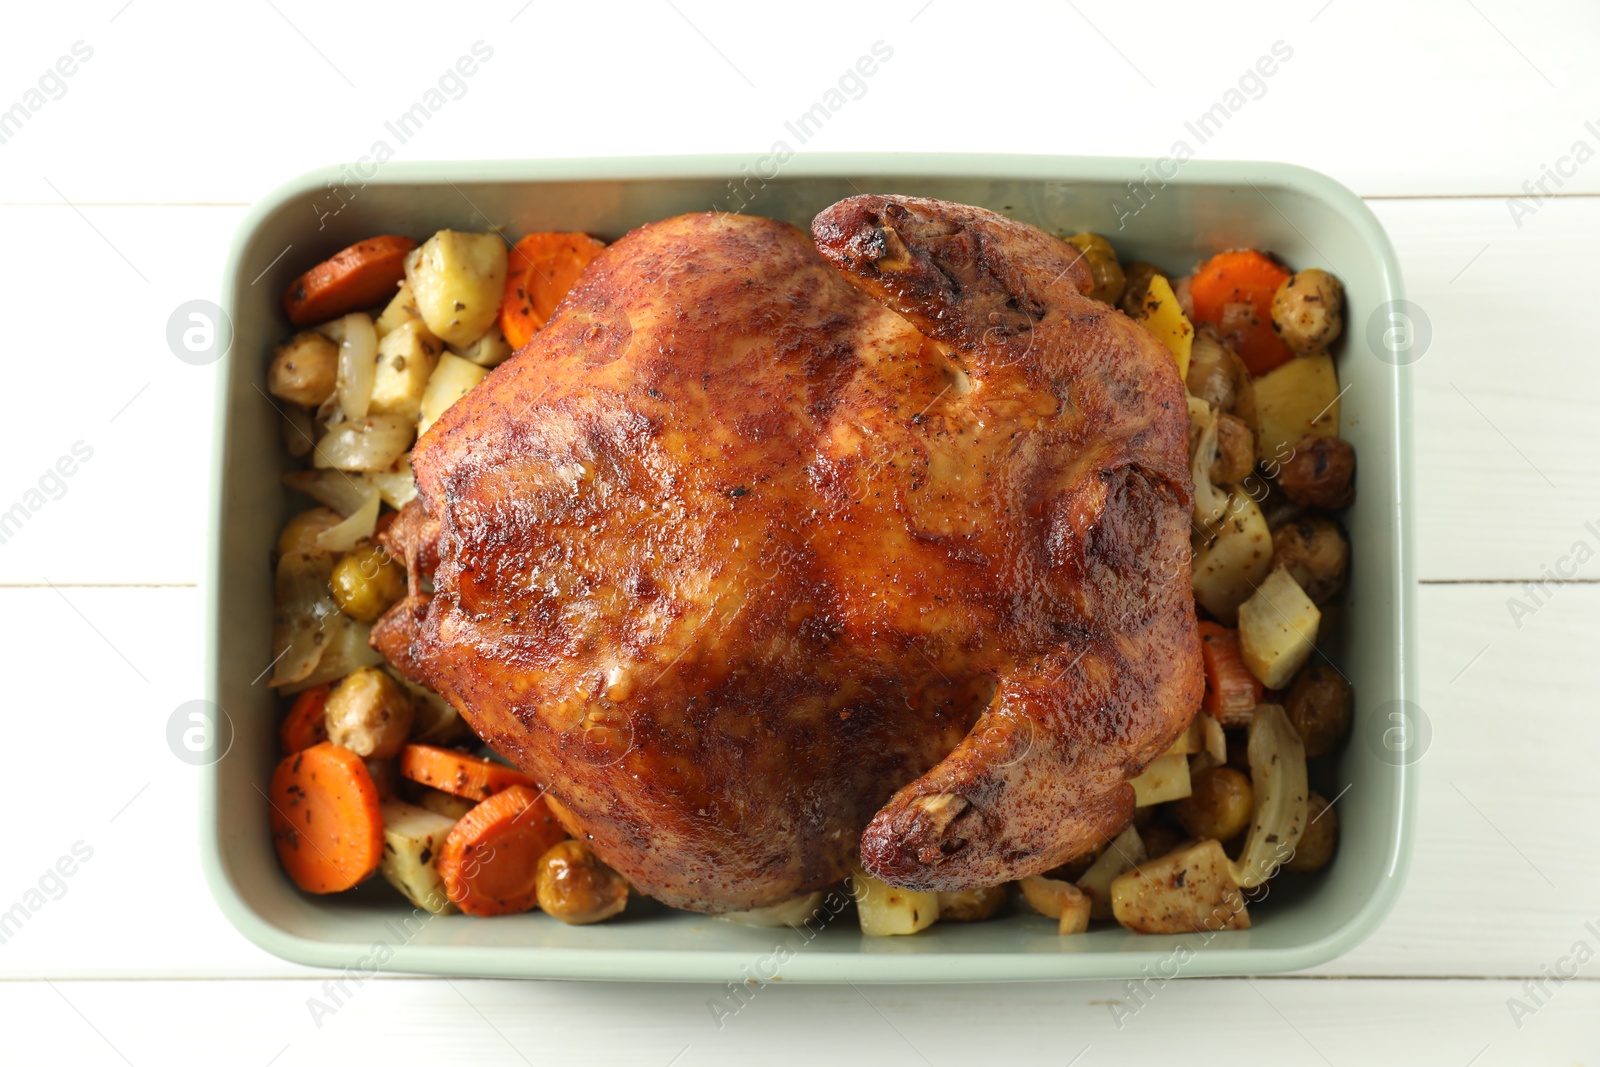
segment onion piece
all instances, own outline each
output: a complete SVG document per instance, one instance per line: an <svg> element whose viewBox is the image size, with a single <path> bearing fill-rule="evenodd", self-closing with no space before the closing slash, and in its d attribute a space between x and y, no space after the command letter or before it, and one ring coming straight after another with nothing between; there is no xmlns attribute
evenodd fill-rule
<svg viewBox="0 0 1600 1067"><path fill-rule="evenodd" d="M341 553L348 552L360 542L373 536L381 502L378 490L369 486L363 503L342 522L316 535L315 542L318 547L327 551Z"/></svg>
<svg viewBox="0 0 1600 1067"><path fill-rule="evenodd" d="M713 917L717 919L739 925L762 928L803 927L807 920L816 917L824 901L824 892L816 891L789 900L766 906L741 911L724 913Z"/></svg>
<svg viewBox="0 0 1600 1067"><path fill-rule="evenodd" d="M1254 797L1254 816L1238 859L1229 863L1232 876L1240 888L1252 888L1265 882L1292 856L1308 821L1308 779L1303 745L1282 707L1273 703L1257 705L1248 730L1248 753Z"/></svg>
<svg viewBox="0 0 1600 1067"><path fill-rule="evenodd" d="M321 655L313 670L297 682L285 686L280 690L287 696L324 683L336 681L362 667L374 666L381 662L382 656L368 646L370 626L359 622L341 613L337 612L326 621L323 631L326 637Z"/></svg>
<svg viewBox="0 0 1600 1067"><path fill-rule="evenodd" d="M1218 455L1218 416L1208 403L1191 396L1188 400L1192 437L1191 470L1195 489L1193 511L1195 524L1209 530L1226 512L1229 500L1228 495L1213 485L1210 478L1210 467Z"/></svg>
<svg viewBox="0 0 1600 1067"><path fill-rule="evenodd" d="M340 406L347 419L358 420L367 416L376 378L377 348L376 331L370 318L362 313L353 313L344 317L342 339L340 343L335 392Z"/></svg>
<svg viewBox="0 0 1600 1067"><path fill-rule="evenodd" d="M377 415L338 424L330 428L316 446L313 464L315 468L354 471L383 471L388 469L405 453L412 443L414 428L412 420L398 415Z"/></svg>
<svg viewBox="0 0 1600 1067"><path fill-rule="evenodd" d="M365 504L374 487L367 475L336 470L298 470L282 475L282 482L286 487L301 493L338 512L342 516L349 517Z"/></svg>
<svg viewBox="0 0 1600 1067"><path fill-rule="evenodd" d="M314 672L332 635L326 624L340 612L328 592L334 559L329 553L320 551L294 551L281 556L275 574L275 608L273 628L273 674L269 684L276 687L300 682Z"/></svg>

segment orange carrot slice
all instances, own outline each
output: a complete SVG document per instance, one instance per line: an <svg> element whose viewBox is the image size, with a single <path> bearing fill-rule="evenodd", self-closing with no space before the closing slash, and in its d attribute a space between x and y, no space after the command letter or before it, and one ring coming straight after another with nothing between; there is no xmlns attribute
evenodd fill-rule
<svg viewBox="0 0 1600 1067"><path fill-rule="evenodd" d="M526 235L510 251L507 276L500 313L500 326L513 350L520 350L546 322L587 265L605 248L604 244L585 234L548 232Z"/></svg>
<svg viewBox="0 0 1600 1067"><path fill-rule="evenodd" d="M325 741L285 758L276 768L268 790L270 831L281 863L295 884L305 891L320 894L350 889L377 870L382 859L383 829L378 792L359 755Z"/></svg>
<svg viewBox="0 0 1600 1067"><path fill-rule="evenodd" d="M1202 657L1206 683L1202 707L1225 727L1247 726L1253 713L1263 696L1263 686L1242 661L1238 631L1210 621L1203 621L1199 624Z"/></svg>
<svg viewBox="0 0 1600 1067"><path fill-rule="evenodd" d="M283 754L289 755L302 751L328 739L325 717L325 705L331 689L331 684L323 684L299 693L280 726L280 743Z"/></svg>
<svg viewBox="0 0 1600 1067"><path fill-rule="evenodd" d="M281 300L292 325L303 326L317 324L347 313L388 300L404 277L404 261L406 254L416 247L416 241L404 236L386 235L362 241L343 250L300 276L285 291Z"/></svg>
<svg viewBox="0 0 1600 1067"><path fill-rule="evenodd" d="M467 914L481 916L523 913L537 906L536 882L538 859L566 836L535 789L515 784L479 804L459 820L446 837L436 861L448 898Z"/></svg>
<svg viewBox="0 0 1600 1067"><path fill-rule="evenodd" d="M1261 252L1253 250L1237 250L1219 253L1200 266L1191 279L1190 289L1195 320L1211 325L1238 354L1252 374L1258 376L1294 358L1294 353L1274 330L1271 313L1273 297L1280 284L1290 276L1290 272Z"/></svg>
<svg viewBox="0 0 1600 1067"><path fill-rule="evenodd" d="M510 787L521 785L537 790L537 783L515 769L453 750L420 744L409 744L400 753L400 773L406 778L467 799L482 801Z"/></svg>

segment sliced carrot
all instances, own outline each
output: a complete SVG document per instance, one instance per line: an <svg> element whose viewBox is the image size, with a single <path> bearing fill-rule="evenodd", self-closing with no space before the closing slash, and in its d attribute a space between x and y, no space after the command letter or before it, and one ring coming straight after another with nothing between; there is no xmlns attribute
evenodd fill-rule
<svg viewBox="0 0 1600 1067"><path fill-rule="evenodd" d="M293 325L302 326L317 324L341 315L388 300L404 277L404 258L417 244L406 236L386 235L362 241L343 250L300 276L285 291L282 298L283 307Z"/></svg>
<svg viewBox="0 0 1600 1067"><path fill-rule="evenodd" d="M512 768L450 749L420 744L409 744L401 751L399 768L402 776L454 795L477 801L482 801L508 788L519 785L537 789L537 784L527 776Z"/></svg>
<svg viewBox="0 0 1600 1067"><path fill-rule="evenodd" d="M603 243L582 233L547 232L526 235L510 251L507 276L500 313L500 326L513 350L520 350L546 322L587 265L606 247Z"/></svg>
<svg viewBox="0 0 1600 1067"><path fill-rule="evenodd" d="M1294 358L1294 353L1277 334L1272 323L1271 309L1274 295L1280 284L1290 276L1290 272L1261 252L1253 250L1237 250L1219 253L1200 266L1191 279L1191 295L1195 320L1212 325L1237 353L1253 375L1260 375Z"/></svg>
<svg viewBox="0 0 1600 1067"><path fill-rule="evenodd" d="M267 794L270 802L269 823L274 844L282 865L298 887L312 893L332 893L352 888L378 869L382 858L383 829L378 792L359 755L326 741L284 758L274 772Z"/></svg>
<svg viewBox="0 0 1600 1067"><path fill-rule="evenodd" d="M1238 631L1210 621L1202 621L1199 626L1206 687L1202 707L1225 727L1247 726L1252 714L1263 698L1263 686L1242 661Z"/></svg>
<svg viewBox="0 0 1600 1067"><path fill-rule="evenodd" d="M458 821L445 838L436 862L450 900L468 915L489 916L526 912L537 905L536 880L538 861L542 854L566 836L535 788L515 784L480 803Z"/></svg>
<svg viewBox="0 0 1600 1067"><path fill-rule="evenodd" d="M328 739L325 717L325 705L331 689L331 684L325 684L300 692L282 722L280 728L280 743L283 754L290 755L311 747Z"/></svg>

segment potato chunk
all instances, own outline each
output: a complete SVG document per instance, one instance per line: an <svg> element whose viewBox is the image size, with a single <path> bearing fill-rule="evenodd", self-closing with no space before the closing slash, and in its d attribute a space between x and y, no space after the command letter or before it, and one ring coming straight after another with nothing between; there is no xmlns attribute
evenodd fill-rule
<svg viewBox="0 0 1600 1067"><path fill-rule="evenodd" d="M1262 510L1248 494L1237 490L1230 496L1216 539L1196 554L1193 564L1192 582L1196 600L1219 621L1230 626L1236 619L1239 605L1252 595L1255 587L1271 572L1273 547L1272 535Z"/></svg>
<svg viewBox="0 0 1600 1067"><path fill-rule="evenodd" d="M368 410L375 415L395 415L416 419L421 412L424 393L442 352L442 345L420 320L409 320L388 332L378 343L375 379Z"/></svg>
<svg viewBox="0 0 1600 1067"><path fill-rule="evenodd" d="M346 676L329 694L325 711L329 740L368 759L385 759L395 757L407 741L412 721L412 709L409 694L388 674L376 667L364 667Z"/></svg>
<svg viewBox="0 0 1600 1067"><path fill-rule="evenodd" d="M1332 358L1326 352L1290 360L1254 381L1259 456L1271 474L1294 453L1296 444L1308 435L1332 437L1338 434L1340 414L1340 391Z"/></svg>
<svg viewBox="0 0 1600 1067"><path fill-rule="evenodd" d="M1188 374L1195 331L1193 326L1184 314L1174 293L1166 278L1156 275L1150 280L1139 317L1143 323L1172 353L1178 365L1180 378L1185 378Z"/></svg>
<svg viewBox="0 0 1600 1067"><path fill-rule="evenodd" d="M1272 571L1238 611L1241 656L1249 670L1269 689L1284 687L1310 656L1321 619L1320 611L1283 566Z"/></svg>
<svg viewBox="0 0 1600 1067"><path fill-rule="evenodd" d="M850 883L852 893L856 901L862 933L867 936L889 936L913 934L934 924L939 915L938 893L913 891L890 886L857 868L852 875Z"/></svg>
<svg viewBox="0 0 1600 1067"><path fill-rule="evenodd" d="M1218 841L1207 839L1150 860L1117 877L1111 885L1113 915L1122 926L1139 934L1158 934L1247 929L1250 922L1243 895L1232 876L1228 858Z"/></svg>
<svg viewBox="0 0 1600 1067"><path fill-rule="evenodd" d="M1135 793L1137 807L1145 807L1189 796L1191 789L1188 757L1181 753L1169 753L1157 758L1147 765L1143 773L1129 782Z"/></svg>
<svg viewBox="0 0 1600 1067"><path fill-rule="evenodd" d="M503 239L496 234L470 233L441 230L405 258L406 281L414 294L417 309L430 331L446 343L458 347L472 344L494 324L503 293L507 269L507 251Z"/></svg>
<svg viewBox="0 0 1600 1067"><path fill-rule="evenodd" d="M309 408L317 407L332 394L335 388L339 351L337 345L316 331L303 331L276 348L268 372L268 389L275 397Z"/></svg>
<svg viewBox="0 0 1600 1067"><path fill-rule="evenodd" d="M383 822L384 846L380 870L383 876L413 904L435 914L452 914L458 910L450 900L435 863L439 849L457 820L398 800L386 800L381 806Z"/></svg>

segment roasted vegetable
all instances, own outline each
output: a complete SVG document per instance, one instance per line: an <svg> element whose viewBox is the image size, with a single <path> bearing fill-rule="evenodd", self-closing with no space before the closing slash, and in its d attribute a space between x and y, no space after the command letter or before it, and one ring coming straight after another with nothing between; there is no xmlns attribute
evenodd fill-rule
<svg viewBox="0 0 1600 1067"><path fill-rule="evenodd" d="M1290 500L1302 506L1338 511L1349 506L1354 497L1353 482L1355 471L1354 449L1342 438L1312 435L1302 438L1293 446L1292 453L1277 466L1276 483Z"/></svg>
<svg viewBox="0 0 1600 1067"><path fill-rule="evenodd" d="M1274 474L1297 453L1297 443L1307 436L1334 437L1338 431L1340 415L1340 392L1332 358L1325 353L1294 359L1254 381L1258 436L1258 455L1270 474Z"/></svg>
<svg viewBox="0 0 1600 1067"><path fill-rule="evenodd" d="M292 517L280 533L276 548L280 556L296 553L319 553L315 538L321 533L338 525L344 519L340 513L328 507L316 507L301 512Z"/></svg>
<svg viewBox="0 0 1600 1067"><path fill-rule="evenodd" d="M569 839L553 845L538 859L536 889L540 909L565 923L576 925L596 923L617 915L625 909L629 892L628 881L599 859L583 841Z"/></svg>
<svg viewBox="0 0 1600 1067"><path fill-rule="evenodd" d="M1322 869L1330 862L1338 843L1339 827L1337 812L1320 794L1312 792L1308 800L1308 823L1289 859L1283 865L1283 869L1297 873L1311 873Z"/></svg>
<svg viewBox="0 0 1600 1067"><path fill-rule="evenodd" d="M1283 688L1313 652L1320 621L1320 611L1283 567L1276 567L1240 607L1238 612L1241 655L1246 665L1265 687L1273 689Z"/></svg>
<svg viewBox="0 0 1600 1067"><path fill-rule="evenodd" d="M381 804L383 827L383 854L380 871L388 881L416 906L435 914L451 914L458 910L449 899L436 863L439 852L456 819L397 800L388 800Z"/></svg>
<svg viewBox="0 0 1600 1067"><path fill-rule="evenodd" d="M1130 825L1113 839L1095 861L1076 881L1077 887L1089 897L1091 902L1090 917L1097 920L1108 920L1113 918L1110 887L1115 878L1148 858L1146 847L1140 832Z"/></svg>
<svg viewBox="0 0 1600 1067"><path fill-rule="evenodd" d="M1178 365L1180 378L1187 376L1190 363L1194 328L1183 312L1167 280L1159 276L1153 276L1148 284L1145 297L1137 317L1172 353Z"/></svg>
<svg viewBox="0 0 1600 1067"><path fill-rule="evenodd" d="M1209 621L1199 623L1202 658L1206 681L1206 688L1202 705L1206 713L1224 726L1246 726L1262 696L1263 686L1243 662L1237 631Z"/></svg>
<svg viewBox="0 0 1600 1067"><path fill-rule="evenodd" d="M1275 292L1271 310L1274 329L1290 348L1303 355L1326 350L1341 333L1344 298L1342 285L1334 276L1322 270L1314 268L1300 271L1285 280Z"/></svg>
<svg viewBox="0 0 1600 1067"><path fill-rule="evenodd" d="M1190 787L1188 756L1181 753L1169 753L1152 760L1140 775L1129 781L1135 792L1136 806L1143 807L1165 802L1189 795Z"/></svg>
<svg viewBox="0 0 1600 1067"><path fill-rule="evenodd" d="M825 893L818 891L775 904L743 911L718 914L715 918L741 925L766 928L793 927L803 927L807 920L817 916L824 902Z"/></svg>
<svg viewBox="0 0 1600 1067"><path fill-rule="evenodd" d="M303 331L276 348L267 375L269 392L280 399L309 408L316 408L332 395L336 383L339 350L337 345L315 331Z"/></svg>
<svg viewBox="0 0 1600 1067"><path fill-rule="evenodd" d="M421 404L418 431L419 436L427 431L447 409L487 376L489 370L448 352L441 357L428 382Z"/></svg>
<svg viewBox="0 0 1600 1067"><path fill-rule="evenodd" d="M1117 877L1111 884L1113 914L1120 924L1136 933L1159 934L1246 929L1251 925L1243 896L1233 877L1229 861L1218 841L1207 839L1147 861Z"/></svg>
<svg viewBox="0 0 1600 1067"><path fill-rule="evenodd" d="M317 468L353 471L382 471L391 467L409 448L413 439L413 422L406 417L394 415L372 415L337 424L330 428L316 446L313 462Z"/></svg>
<svg viewBox="0 0 1600 1067"><path fill-rule="evenodd" d="M344 891L358 884L379 868L383 851L382 817L376 788L359 755L326 741L286 757L277 766L267 790L270 833L280 862L295 884L307 892L319 894Z"/></svg>
<svg viewBox="0 0 1600 1067"><path fill-rule="evenodd" d="M1219 253L1198 268L1191 279L1190 288L1195 320L1214 326L1222 340L1234 348L1252 374L1261 375L1293 358L1293 353L1273 329L1272 304L1278 288L1290 276L1287 270L1259 251L1240 250Z"/></svg>
<svg viewBox="0 0 1600 1067"><path fill-rule="evenodd" d="M1072 883L1035 875L1023 879L1018 883L1026 902L1042 915L1058 920L1058 933L1065 935L1085 932L1091 917L1092 902L1089 896Z"/></svg>
<svg viewBox="0 0 1600 1067"><path fill-rule="evenodd" d="M1006 886L991 887L938 893L939 918L943 920L969 922L986 920L994 916L1003 904L1007 895Z"/></svg>
<svg viewBox="0 0 1600 1067"><path fill-rule="evenodd" d="M441 344L418 319L403 323L385 335L378 344L376 371L368 412L377 415L394 415L415 419L421 410L424 391L443 351Z"/></svg>
<svg viewBox="0 0 1600 1067"><path fill-rule="evenodd" d="M937 893L913 891L890 886L857 868L850 877L850 888L856 902L862 933L867 936L892 936L913 934L934 924L939 916L940 905Z"/></svg>
<svg viewBox="0 0 1600 1067"><path fill-rule="evenodd" d="M1294 850L1307 824L1307 771L1303 747L1281 706L1265 704L1259 706L1249 728L1248 757L1254 801L1253 818L1238 859L1231 865L1234 879L1240 887L1252 888L1268 880Z"/></svg>
<svg viewBox="0 0 1600 1067"><path fill-rule="evenodd" d="M496 321L507 272L507 250L502 238L492 233L464 233L442 229L405 257L405 279L414 294L419 313L432 334L451 346L467 346L479 339Z"/></svg>
<svg viewBox="0 0 1600 1067"><path fill-rule="evenodd" d="M515 785L482 801L456 823L446 838L436 861L450 900L464 912L480 917L526 912L538 904L537 883L541 857L566 836L536 790L525 785Z"/></svg>
<svg viewBox="0 0 1600 1067"><path fill-rule="evenodd" d="M373 622L405 594L406 580L404 569L378 545L369 545L340 557L331 574L330 585L334 599L345 614L364 622Z"/></svg>
<svg viewBox="0 0 1600 1067"><path fill-rule="evenodd" d="M1196 599L1211 615L1226 625L1236 621L1239 607L1268 575L1272 568L1271 534L1261 510L1248 494L1238 490L1230 496L1214 540L1197 552L1193 561L1192 583Z"/></svg>
<svg viewBox="0 0 1600 1067"><path fill-rule="evenodd" d="M387 300L403 277L405 256L417 246L410 237L387 235L367 239L345 249L300 276L283 293L282 304L291 322L297 326L312 325Z"/></svg>
<svg viewBox="0 0 1600 1067"><path fill-rule="evenodd" d="M1088 295L1095 299L1113 305L1117 304L1125 289L1126 277L1114 249L1104 237L1096 233L1082 232L1066 239L1084 254L1093 280L1093 286Z"/></svg>
<svg viewBox="0 0 1600 1067"><path fill-rule="evenodd" d="M1311 664L1297 675L1285 698L1285 712L1304 746L1307 758L1315 758L1335 749L1349 732L1353 714L1353 692L1349 683L1333 667L1323 664Z"/></svg>
<svg viewBox="0 0 1600 1067"><path fill-rule="evenodd" d="M334 688L327 699L326 718L329 740L366 758L385 759L398 755L406 744L412 720L412 710L409 695L393 678L379 668L367 667L351 673Z"/></svg>
<svg viewBox="0 0 1600 1067"><path fill-rule="evenodd" d="M1238 417L1224 412L1218 414L1216 424L1217 430L1215 455L1209 470L1209 479L1213 484L1222 485L1236 484L1244 481L1254 468L1256 457L1256 449L1253 431Z"/></svg>
<svg viewBox="0 0 1600 1067"><path fill-rule="evenodd" d="M1116 303L1119 308L1131 317L1138 317L1144 303L1151 280L1158 276L1167 280L1171 285L1171 278L1164 270L1150 263L1142 261L1136 261L1124 266L1125 284L1122 294Z"/></svg>
<svg viewBox="0 0 1600 1067"><path fill-rule="evenodd" d="M1247 830L1253 816L1253 795L1250 779L1239 771L1225 766L1213 766L1191 777L1191 793L1174 804L1174 813L1182 827L1194 837L1228 841Z"/></svg>
<svg viewBox="0 0 1600 1067"><path fill-rule="evenodd" d="M1273 565L1284 567L1316 605L1323 605L1343 591L1349 556L1348 542L1337 523L1319 516L1304 516L1278 528L1273 535Z"/></svg>

